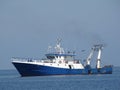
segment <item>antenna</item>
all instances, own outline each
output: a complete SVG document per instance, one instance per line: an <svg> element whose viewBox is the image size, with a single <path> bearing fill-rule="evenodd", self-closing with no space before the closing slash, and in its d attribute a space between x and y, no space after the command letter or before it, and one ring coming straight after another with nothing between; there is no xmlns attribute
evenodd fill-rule
<svg viewBox="0 0 120 90"><path fill-rule="evenodd" d="M60 45L60 42L63 40L59 38L57 40L57 44Z"/></svg>

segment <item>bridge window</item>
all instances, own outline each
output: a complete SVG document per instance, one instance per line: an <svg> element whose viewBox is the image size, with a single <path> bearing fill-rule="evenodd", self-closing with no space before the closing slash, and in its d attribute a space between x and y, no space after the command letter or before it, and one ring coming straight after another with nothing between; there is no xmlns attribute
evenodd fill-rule
<svg viewBox="0 0 120 90"><path fill-rule="evenodd" d="M54 56L47 56L48 59L54 59L56 57Z"/></svg>

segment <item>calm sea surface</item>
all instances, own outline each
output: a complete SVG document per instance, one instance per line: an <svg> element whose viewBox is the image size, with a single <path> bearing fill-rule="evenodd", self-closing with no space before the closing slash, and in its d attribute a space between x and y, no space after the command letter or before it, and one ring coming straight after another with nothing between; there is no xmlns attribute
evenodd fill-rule
<svg viewBox="0 0 120 90"><path fill-rule="evenodd" d="M113 69L113 74L103 75L74 75L52 76L45 76L29 77L20 77L20 76L16 70L0 70L0 90L120 90L120 67L117 67Z"/></svg>

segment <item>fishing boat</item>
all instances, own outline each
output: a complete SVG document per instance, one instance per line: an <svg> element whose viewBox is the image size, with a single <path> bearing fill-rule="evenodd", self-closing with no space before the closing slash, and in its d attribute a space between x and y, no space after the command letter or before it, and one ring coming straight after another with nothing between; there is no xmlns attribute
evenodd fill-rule
<svg viewBox="0 0 120 90"><path fill-rule="evenodd" d="M75 55L76 56L74 52L73 53L69 52L65 52L63 48L61 46L61 41L62 40L58 39L55 48L54 46L55 51L54 52L50 52L44 55L47 57L44 59L37 60L37 59L20 58L15 58L17 57L12 58L12 63L20 74L22 76L37 76L54 75L80 75L97 74L112 74L112 65L106 65L102 67L101 64L101 54L103 47L103 45L102 44L96 45L93 46L91 50L90 54L86 60L85 64L82 64L80 60L75 59ZM95 68L92 68L91 65L91 59L94 53L94 52L98 52L97 63Z"/></svg>

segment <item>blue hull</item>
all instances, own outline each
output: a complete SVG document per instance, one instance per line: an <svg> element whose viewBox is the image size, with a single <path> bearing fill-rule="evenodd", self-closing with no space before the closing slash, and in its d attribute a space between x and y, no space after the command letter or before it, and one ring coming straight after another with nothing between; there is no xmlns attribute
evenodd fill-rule
<svg viewBox="0 0 120 90"><path fill-rule="evenodd" d="M112 72L112 66L106 67L104 67L100 69L92 68L94 69L70 69L58 68L46 66L39 65L29 64L21 63L17 63L13 62L14 65L18 71L21 75L22 76L38 76L53 75L78 75L82 74L80 75L87 74L111 74Z"/></svg>

